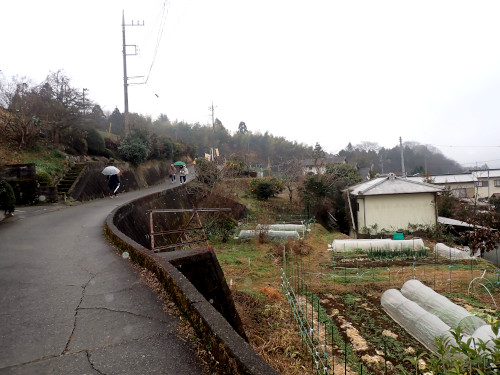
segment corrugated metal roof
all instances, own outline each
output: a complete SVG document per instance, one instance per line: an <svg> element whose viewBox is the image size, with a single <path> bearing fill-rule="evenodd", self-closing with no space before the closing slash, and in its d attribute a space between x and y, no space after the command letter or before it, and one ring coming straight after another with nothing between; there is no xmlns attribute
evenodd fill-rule
<svg viewBox="0 0 500 375"><path fill-rule="evenodd" d="M472 224L458 220L444 217L438 216L438 223L451 226L457 226L473 228L475 227L478 228L488 228L481 226L477 225L475 226Z"/></svg>
<svg viewBox="0 0 500 375"><path fill-rule="evenodd" d="M473 171L472 174L476 180L479 179L495 178L496 178L500 177L500 169L497 169L493 170L489 170Z"/></svg>
<svg viewBox="0 0 500 375"><path fill-rule="evenodd" d="M472 174L469 173L465 174L443 175L429 176L428 178L420 177L408 177L408 179L413 181L422 182L426 179L431 179L432 183L439 184L468 183L466 182L472 183L474 180Z"/></svg>
<svg viewBox="0 0 500 375"><path fill-rule="evenodd" d="M447 175L442 175L428 176L435 184L443 184L466 183L471 183L479 180L480 179L496 178L500 178L500 169L493 169L489 170L481 170L473 171L470 173L457 174ZM423 182L425 177L417 176L419 177L408 177L408 179L414 181Z"/></svg>
<svg viewBox="0 0 500 375"><path fill-rule="evenodd" d="M442 191L442 187L437 186L421 182L406 179L394 176L387 176L373 179L369 181L350 187L349 190L353 195L365 196L376 195L409 194L422 193L432 193Z"/></svg>

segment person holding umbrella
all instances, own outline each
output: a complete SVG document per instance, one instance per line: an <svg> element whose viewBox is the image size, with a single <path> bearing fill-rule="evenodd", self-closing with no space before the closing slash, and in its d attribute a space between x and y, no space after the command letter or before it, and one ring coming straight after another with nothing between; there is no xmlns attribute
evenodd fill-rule
<svg viewBox="0 0 500 375"><path fill-rule="evenodd" d="M106 176L107 176L108 181L108 185L110 198L116 197L117 195L118 190L120 186L120 180L119 176L120 170L117 168L113 166L109 166L103 169L102 173Z"/></svg>
<svg viewBox="0 0 500 375"><path fill-rule="evenodd" d="M172 165L180 167L179 174L180 176L179 181L180 179L180 184L182 184L186 182L186 176L188 173L186 166L186 164L182 161L177 161Z"/></svg>
<svg viewBox="0 0 500 375"><path fill-rule="evenodd" d="M188 171L187 167L184 165L183 164L180 168L179 175L180 173L180 184L186 183L186 177L189 172Z"/></svg>

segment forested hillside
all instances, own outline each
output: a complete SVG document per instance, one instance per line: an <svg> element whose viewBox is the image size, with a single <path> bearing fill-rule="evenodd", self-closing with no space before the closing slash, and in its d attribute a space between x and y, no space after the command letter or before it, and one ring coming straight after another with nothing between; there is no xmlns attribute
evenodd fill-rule
<svg viewBox="0 0 500 375"><path fill-rule="evenodd" d="M433 175L442 174L461 173L465 169L455 161L446 157L437 149L431 146L419 144L415 142L405 142L403 145L403 153L405 165L405 170L407 175L426 174ZM352 163L356 163L361 168L367 168L371 167L375 173L390 173L388 172L400 173L402 169L401 156L401 147L397 145L390 149L381 147L376 143L370 142L362 142L364 143L353 146L349 143L347 147L339 152L339 155L345 156L348 161Z"/></svg>
<svg viewBox="0 0 500 375"><path fill-rule="evenodd" d="M180 121L171 122L165 114L161 115L156 119L136 113L129 113L128 118L130 132L125 132L125 115L116 108L110 113L105 113L99 104L94 102L85 94L85 90L73 87L70 80L62 71L49 74L43 82L35 83L25 77L14 77L11 82L0 81L0 129L5 143L17 150L39 149L49 145L70 154L80 155L85 154L109 157L124 158L135 163L154 158L161 159L202 157L217 148L221 161L235 156L249 165L275 165L287 160L307 158L312 155L312 147L266 133L253 132L241 121L237 133L231 134L219 120L215 119L214 124L191 124Z"/></svg>
<svg viewBox="0 0 500 375"><path fill-rule="evenodd" d="M191 124L181 121L170 121L166 113L156 119L136 113L130 113L128 117L130 132L125 134L125 115L117 108L110 113L105 113L100 106L85 95L85 90L73 87L69 78L62 71L49 74L42 83L34 83L26 78L15 78L10 82L0 81L0 129L3 139L16 149L31 149L49 145L69 154L85 154L121 158L136 163L150 159L195 158L210 154L211 149L217 149L221 161L236 158L248 166L276 167L293 160L317 158L318 154L311 146L266 133L254 132L241 121L236 132L232 133L216 118L213 124ZM372 173L401 172L401 153L398 145L388 150L370 141L354 146L350 144L338 154L346 157L347 162L360 168L372 168ZM445 157L437 149L407 141L404 145L404 157L407 174L440 174L461 172L462 168L458 163ZM315 149L329 149L329 144L317 145ZM339 132L339 137L345 136ZM321 151L321 156L327 156Z"/></svg>

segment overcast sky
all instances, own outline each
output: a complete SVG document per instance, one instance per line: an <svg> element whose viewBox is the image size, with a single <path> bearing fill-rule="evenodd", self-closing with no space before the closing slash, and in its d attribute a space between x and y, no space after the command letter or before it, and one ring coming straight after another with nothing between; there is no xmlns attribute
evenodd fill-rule
<svg viewBox="0 0 500 375"><path fill-rule="evenodd" d="M147 0L137 1L9 0L1 2L0 43L0 78L27 77L39 84L51 71L63 70L77 88L87 88L86 96L110 112L117 106L123 113L122 10L127 24L145 21L145 26L126 26L126 44L137 45L140 55L127 57L128 76L144 76L128 82L147 83L129 86L129 110L154 117L164 112L170 119L211 124L210 106L213 101L216 117L233 133L243 120L251 132L266 132L310 145L319 142L326 151L336 153L350 142L354 145L363 141L378 142L381 146L394 147L401 139L435 146L447 156L467 166L487 164L491 167L500 167L500 1L420 1L250 0Z"/></svg>

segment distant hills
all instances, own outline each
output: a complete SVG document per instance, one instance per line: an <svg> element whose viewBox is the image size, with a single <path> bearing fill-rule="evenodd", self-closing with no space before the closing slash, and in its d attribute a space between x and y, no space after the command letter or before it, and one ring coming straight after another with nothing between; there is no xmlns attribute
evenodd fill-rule
<svg viewBox="0 0 500 375"><path fill-rule="evenodd" d="M403 144L403 153L405 169L407 175L425 175L452 174L465 172L464 168L457 162L444 156L439 150L434 147L413 142L407 142ZM349 163L355 163L361 168L371 168L376 173L387 173L392 172L397 173L402 171L402 164L401 149L399 145L389 148L380 147L377 143L365 142L361 144L353 146L349 143L344 149L339 152L339 155L345 156Z"/></svg>

